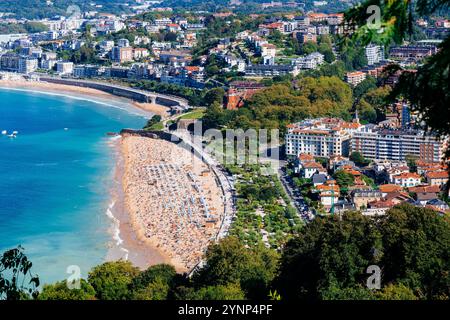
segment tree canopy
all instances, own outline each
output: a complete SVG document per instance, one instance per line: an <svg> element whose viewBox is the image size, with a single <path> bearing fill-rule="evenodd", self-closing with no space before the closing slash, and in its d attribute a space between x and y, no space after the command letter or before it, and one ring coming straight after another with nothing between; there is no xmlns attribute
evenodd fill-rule
<svg viewBox="0 0 450 320"><path fill-rule="evenodd" d="M284 299L443 299L450 298L449 286L450 282L449 271L450 227L448 217L439 215L435 211L406 204L402 204L388 211L386 215L375 218L370 218L359 213L346 212L340 217L335 216L316 218L304 228L302 233L288 243L283 251L279 274L274 283L275 287ZM378 265L382 271L381 280L382 291L371 291L364 286L369 275L366 271L369 265Z"/></svg>
<svg viewBox="0 0 450 320"><path fill-rule="evenodd" d="M96 298L103 300L122 300L130 298L130 293L128 289L129 285L131 284L134 277L138 275L139 269L135 267L128 261L119 261L117 262L107 262L92 269L88 276L88 280L96 292Z"/></svg>

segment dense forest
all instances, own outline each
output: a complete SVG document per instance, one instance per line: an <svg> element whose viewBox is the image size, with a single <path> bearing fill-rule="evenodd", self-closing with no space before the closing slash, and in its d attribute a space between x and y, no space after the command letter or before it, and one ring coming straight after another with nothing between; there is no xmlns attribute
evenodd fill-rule
<svg viewBox="0 0 450 320"><path fill-rule="evenodd" d="M0 12L13 13L15 18L37 19L50 18L56 16L62 16L66 15L67 8L71 5L78 5L82 11L90 11L90 10L107 12L112 13L119 13L130 12L130 8L124 4L127 3L133 3L134 0L125 1L119 0L98 0L94 1L80 0L52 0L50 5L46 3L49 1L43 0L2 0L0 3ZM101 8L97 8L91 5L92 3L103 6Z"/></svg>
<svg viewBox="0 0 450 320"><path fill-rule="evenodd" d="M318 7L314 7L314 0L308 0L298 1L298 5L295 7L289 7L285 6L279 7L271 7L263 9L261 7L261 3L270 3L270 0L240 0L240 5L234 4L233 8L235 12L248 13L268 13L284 11L308 11ZM176 0L164 0L161 5L180 9L198 10L214 12L217 11L226 11L230 9L231 0L182 0L184 1ZM326 13L331 12L337 12L346 10L353 2L344 2L332 0L324 5L319 7L321 11ZM273 2L280 2L284 3L289 2L296 2L289 0L281 0Z"/></svg>

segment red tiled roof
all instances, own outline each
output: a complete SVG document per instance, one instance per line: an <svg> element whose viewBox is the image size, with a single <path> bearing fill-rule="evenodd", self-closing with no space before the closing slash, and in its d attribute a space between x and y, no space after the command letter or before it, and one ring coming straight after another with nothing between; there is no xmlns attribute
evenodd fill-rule
<svg viewBox="0 0 450 320"><path fill-rule="evenodd" d="M195 72L200 70L201 69L197 66L187 66L186 65L185 70L193 72L195 71Z"/></svg>
<svg viewBox="0 0 450 320"><path fill-rule="evenodd" d="M410 192L417 193L438 193L440 192L440 188L438 185L434 185L430 186L431 185L424 185L426 186L422 186L410 187L409 190Z"/></svg>
<svg viewBox="0 0 450 320"><path fill-rule="evenodd" d="M306 168L315 168L324 169L322 165L316 162L308 162L303 164L303 166Z"/></svg>
<svg viewBox="0 0 450 320"><path fill-rule="evenodd" d="M300 154L298 157L299 160L302 161L314 161L314 156L313 156L309 154Z"/></svg>
<svg viewBox="0 0 450 320"><path fill-rule="evenodd" d="M379 200L377 201L369 202L368 205L371 208L390 208L394 206L396 204L390 200Z"/></svg>
<svg viewBox="0 0 450 320"><path fill-rule="evenodd" d="M405 172L394 176L395 179L411 179L409 178L416 179L420 179L420 176L416 173Z"/></svg>
<svg viewBox="0 0 450 320"><path fill-rule="evenodd" d="M379 190L383 193L388 193L401 191L402 189L402 187L394 184L384 184L379 186Z"/></svg>
<svg viewBox="0 0 450 320"><path fill-rule="evenodd" d="M426 173L426 177L432 179L448 179L449 177L449 173L446 171L434 171L432 172L428 172Z"/></svg>

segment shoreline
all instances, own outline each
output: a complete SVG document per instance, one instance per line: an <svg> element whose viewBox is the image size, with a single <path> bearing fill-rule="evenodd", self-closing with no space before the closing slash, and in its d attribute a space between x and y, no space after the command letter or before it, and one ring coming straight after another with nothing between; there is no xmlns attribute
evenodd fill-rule
<svg viewBox="0 0 450 320"><path fill-rule="evenodd" d="M121 139L121 151L124 162L122 182L125 210L128 213L130 224L137 238L144 243L150 249L156 249L181 273L190 271L202 260L204 253L209 245L215 239L220 228L224 213L224 205L221 188L213 173L206 163L199 159L184 147L162 139L137 136L124 134Z"/></svg>
<svg viewBox="0 0 450 320"><path fill-rule="evenodd" d="M170 258L158 249L154 244L143 241L143 237L134 229L132 221L125 204L125 195L123 185L123 181L125 169L125 164L121 141L123 137L119 136L117 140L113 142L112 148L115 155L115 165L113 181L113 186L111 192L111 200L108 209L107 216L113 221L110 232L112 236L112 245L108 250L106 261L115 261L121 259L127 260L131 262L136 266L143 270L152 265L163 263L171 263Z"/></svg>
<svg viewBox="0 0 450 320"><path fill-rule="evenodd" d="M169 109L168 107L156 104L138 102L127 98L121 97L95 89L82 87L73 86L62 84L57 84L37 81L17 80L6 80L0 79L0 89L11 90L15 90L46 94L68 97L69 98L85 100L113 107L126 109L128 112L138 111L138 114L143 116L149 119L155 115L160 115L163 119L169 116ZM123 105L124 105L128 108L124 108Z"/></svg>
<svg viewBox="0 0 450 320"><path fill-rule="evenodd" d="M117 136L117 140L112 140L111 150L114 160L109 201L105 205L105 211L99 214L105 214L111 222L107 231L110 237L107 246L107 251L104 258L105 262L123 259L131 261L134 265L142 269L146 269L151 265L162 263L172 263L178 271L183 271L183 268L169 257L150 241L144 241L145 237L141 235L132 227L131 218L125 207L122 181L124 172L123 161L123 155L121 151L121 136ZM0 80L0 89L58 96L87 101L115 108L120 108L127 112L149 119L157 113L163 117L168 116L169 107L147 103L140 103L127 98L117 96L95 89L33 81L19 80Z"/></svg>

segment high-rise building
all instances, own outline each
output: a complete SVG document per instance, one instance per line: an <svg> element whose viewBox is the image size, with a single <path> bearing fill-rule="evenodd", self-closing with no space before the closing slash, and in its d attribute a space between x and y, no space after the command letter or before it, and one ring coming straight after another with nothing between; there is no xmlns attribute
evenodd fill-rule
<svg viewBox="0 0 450 320"><path fill-rule="evenodd" d="M24 56L26 57L20 57L19 62L19 67L18 71L21 73L27 74L35 71L38 67L38 59L33 57L28 57Z"/></svg>
<svg viewBox="0 0 450 320"><path fill-rule="evenodd" d="M354 132L352 140L351 149L362 154L365 158L372 159L380 159L404 161L408 155L416 157L424 161L431 162L440 162L444 155L447 143L447 139L439 139L436 135L428 134L421 130L396 130L380 128L373 125L366 125L359 130Z"/></svg>
<svg viewBox="0 0 450 320"><path fill-rule="evenodd" d="M17 72L19 71L19 63L20 57L18 54L12 53L7 53L0 56L0 69L4 71L8 71Z"/></svg>
<svg viewBox="0 0 450 320"><path fill-rule="evenodd" d="M365 49L365 53L368 61L368 65L370 66L378 63L383 60L384 60L384 49L383 47L379 45L369 44Z"/></svg>

